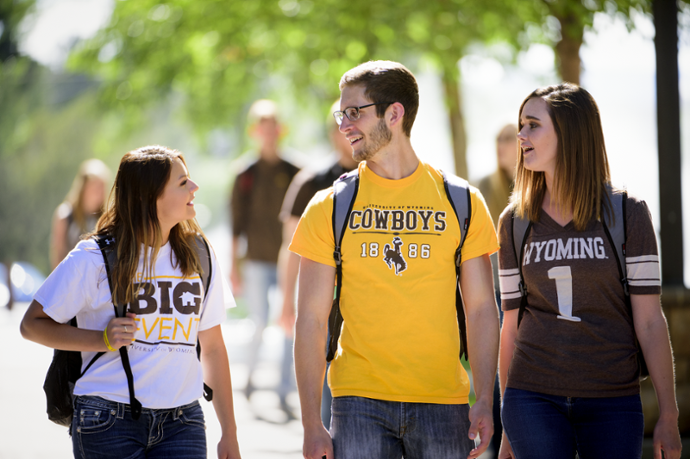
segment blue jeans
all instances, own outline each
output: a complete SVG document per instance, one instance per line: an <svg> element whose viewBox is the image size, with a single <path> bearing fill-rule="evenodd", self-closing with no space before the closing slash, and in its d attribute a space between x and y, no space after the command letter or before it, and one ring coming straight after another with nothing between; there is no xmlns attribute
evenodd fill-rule
<svg viewBox="0 0 690 459"><path fill-rule="evenodd" d="M207 455L204 414L198 401L180 407L169 409L143 409L141 416L137 421L132 418L129 405L110 401L99 397L79 396L75 400L75 407L71 430L74 458L79 459L97 458L102 459L165 459L170 458L183 459L205 459Z"/></svg>
<svg viewBox="0 0 690 459"><path fill-rule="evenodd" d="M322 391L321 417L323 425L328 430L330 429L331 415L331 407L333 398L328 385L327 378L327 373L325 374ZM327 366L327 372L330 365L329 363Z"/></svg>
<svg viewBox="0 0 690 459"><path fill-rule="evenodd" d="M405 459L449 459L466 458L475 443L468 438L469 422L469 405L452 405L421 403L393 402L350 396L333 398L330 432L333 442L335 459L401 459L404 455Z"/></svg>
<svg viewBox="0 0 690 459"><path fill-rule="evenodd" d="M504 395L502 411L503 426L517 459L574 459L577 451L580 459L595 459L599 458L614 459L641 459L644 424L640 395L602 398L580 398L557 396L511 388L507 388Z"/></svg>
<svg viewBox="0 0 690 459"><path fill-rule="evenodd" d="M244 278L243 285L246 300L250 310L250 317L255 326L255 330L248 355L249 378L248 382L251 387L251 378L258 362L259 350L261 346L263 333L268 321L270 308L269 297L269 290L273 287L277 287L277 263L251 260L247 260L244 265ZM295 386L293 364L293 339L286 337L284 343L284 352L281 364L281 378L277 392L282 400Z"/></svg>

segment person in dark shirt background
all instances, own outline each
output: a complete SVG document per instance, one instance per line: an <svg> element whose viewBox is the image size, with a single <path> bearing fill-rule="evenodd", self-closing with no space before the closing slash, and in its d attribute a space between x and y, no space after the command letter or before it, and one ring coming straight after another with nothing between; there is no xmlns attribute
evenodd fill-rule
<svg viewBox="0 0 690 459"><path fill-rule="evenodd" d="M305 168L297 174L291 183L284 200L280 215L283 227L283 236L279 259L279 281L283 296L283 303L280 324L284 329L287 335L292 336L295 322L295 290L299 267L300 257L296 254L289 251L288 247L303 211L316 192L331 187L334 181L342 175L356 168L357 163L352 157L352 148L348 140L339 130L331 113L339 109L339 99L331 107L327 116L328 136L334 151L334 157L328 166L320 170ZM327 428L330 421L330 391L324 383L324 403L322 403L322 419Z"/></svg>
<svg viewBox="0 0 690 459"><path fill-rule="evenodd" d="M263 331L268 321L269 307L268 295L272 286L277 287L277 266L282 230L278 216L287 189L298 168L281 157L279 144L282 128L279 122L275 102L268 100L258 100L251 107L248 114L250 135L258 142L258 159L237 175L233 186L231 200L232 232L232 264L230 276L234 294L243 296L247 302L255 329L249 352L248 363L249 371L245 394L249 398L254 389L252 375L256 366ZM278 389L282 409L287 410L285 398L294 385L291 352L286 352L281 371L281 377ZM286 349L292 349L292 338L286 338ZM241 248L246 241L246 252L242 257Z"/></svg>

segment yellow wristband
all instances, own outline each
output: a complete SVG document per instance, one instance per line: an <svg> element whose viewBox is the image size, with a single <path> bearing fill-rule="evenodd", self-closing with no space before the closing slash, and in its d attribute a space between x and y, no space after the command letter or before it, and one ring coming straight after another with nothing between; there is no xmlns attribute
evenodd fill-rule
<svg viewBox="0 0 690 459"><path fill-rule="evenodd" d="M103 337L104 341L108 350L110 351L114 351L117 349L114 349L110 344L107 335L107 326L105 330L104 328Z"/></svg>

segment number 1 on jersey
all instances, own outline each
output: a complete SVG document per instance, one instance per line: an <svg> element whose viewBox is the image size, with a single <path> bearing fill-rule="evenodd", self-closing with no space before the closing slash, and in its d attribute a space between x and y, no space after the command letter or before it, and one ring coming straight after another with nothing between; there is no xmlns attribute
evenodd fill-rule
<svg viewBox="0 0 690 459"><path fill-rule="evenodd" d="M548 277L556 281L556 286L558 301L559 313L558 318L575 322L580 322L581 318L572 316L573 299L572 288L572 278L570 266L552 267L548 272Z"/></svg>

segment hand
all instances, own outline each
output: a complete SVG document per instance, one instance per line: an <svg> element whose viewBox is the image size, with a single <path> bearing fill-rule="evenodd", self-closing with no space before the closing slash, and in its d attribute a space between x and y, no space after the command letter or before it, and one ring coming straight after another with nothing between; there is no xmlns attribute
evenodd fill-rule
<svg viewBox="0 0 690 459"><path fill-rule="evenodd" d="M116 350L123 346L127 345L134 341L134 334L138 328L135 320L136 314L127 312L126 317L115 317L111 319L106 328L106 330L108 341L111 347ZM103 345L106 347L104 341Z"/></svg>
<svg viewBox="0 0 690 459"><path fill-rule="evenodd" d="M471 423L469 431L469 438L474 440L479 436L481 443L472 450L470 452L468 459L475 459L485 452L489 445L493 434L493 416L490 404L484 401L477 401L471 408L469 414L469 419Z"/></svg>
<svg viewBox="0 0 690 459"><path fill-rule="evenodd" d="M242 292L242 280L240 272L238 268L233 265L230 271L230 279L232 288L232 292L234 296L241 296Z"/></svg>
<svg viewBox="0 0 690 459"><path fill-rule="evenodd" d="M305 429L303 449L303 454L305 459L320 459L325 458L330 459L334 459L332 440L329 434L323 426L311 432L307 432Z"/></svg>
<svg viewBox="0 0 690 459"><path fill-rule="evenodd" d="M217 447L217 453L218 459L241 459L240 451L238 442L236 436L223 435L220 440Z"/></svg>
<svg viewBox="0 0 690 459"><path fill-rule="evenodd" d="M284 299L281 314L278 320L279 324L284 331L287 337L292 337L294 333L294 329L296 317L294 304L294 300Z"/></svg>
<svg viewBox="0 0 690 459"><path fill-rule="evenodd" d="M515 457L510 444L507 437L504 432L501 443L499 451L498 459L514 459Z"/></svg>
<svg viewBox="0 0 690 459"><path fill-rule="evenodd" d="M681 455L682 444L679 432L677 419L665 419L662 417L657 422L654 430L653 437L654 459L662 459L662 450L666 459L679 459Z"/></svg>

